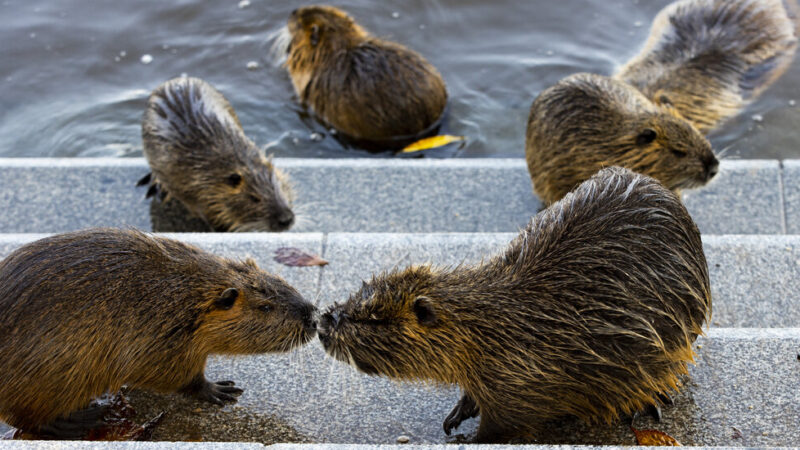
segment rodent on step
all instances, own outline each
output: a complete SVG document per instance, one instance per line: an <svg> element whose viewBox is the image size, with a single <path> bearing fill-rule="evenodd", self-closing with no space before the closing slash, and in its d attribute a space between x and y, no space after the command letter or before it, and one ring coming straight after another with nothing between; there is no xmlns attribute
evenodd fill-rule
<svg viewBox="0 0 800 450"><path fill-rule="evenodd" d="M162 392L183 392L216 404L232 401L243 391L228 381L214 383L206 380L204 373L208 354L249 354L288 351L309 341L316 334L315 307L282 279L259 269L253 260L237 261L221 258L174 240L148 235L134 230L92 229L50 236L23 246L0 262L0 396L0 420L29 432L63 438L76 438L102 421L104 410L88 407L93 399L105 393L118 391L122 385Z"/></svg>
<svg viewBox="0 0 800 450"><path fill-rule="evenodd" d="M673 191L702 186L717 174L719 165L709 142L693 125L671 109L658 106L630 85L612 78L593 74L582 73L569 76L539 94L531 106L526 133L526 160L535 192L546 205L556 201L604 167L621 166L655 178Z"/></svg>
<svg viewBox="0 0 800 450"><path fill-rule="evenodd" d="M197 78L179 77L166 82L154 90L149 98L142 125L144 153L152 172L139 181L140 185L150 184L147 197L157 195L160 200L173 197L181 202L196 216L204 220L216 231L283 231L291 227L296 219L291 207L294 197L288 177L273 165L271 158L266 158L251 140L246 137L236 114L223 95L205 81Z"/></svg>
<svg viewBox="0 0 800 450"><path fill-rule="evenodd" d="M327 352L338 360L354 365L360 371L402 380L427 380L460 386L465 394L443 425L447 433L465 419L480 414L477 442L497 442L540 435L546 421L563 416L576 416L588 422L610 422L622 414L631 414L657 402L662 395L679 388L679 375L687 373L687 364L693 360L692 344L711 314L711 298L707 266L699 231L677 196L653 179L624 169L604 169L565 197L537 215L505 251L482 264L445 269L419 265L374 276L343 304L331 306L319 319L319 337Z"/></svg>

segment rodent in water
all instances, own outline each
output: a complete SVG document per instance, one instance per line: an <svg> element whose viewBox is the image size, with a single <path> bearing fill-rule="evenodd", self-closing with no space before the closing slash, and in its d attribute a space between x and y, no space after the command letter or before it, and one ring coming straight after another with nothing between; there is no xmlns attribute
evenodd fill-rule
<svg viewBox="0 0 800 450"><path fill-rule="evenodd" d="M331 306L319 319L319 337L328 354L368 374L378 374L401 380L427 380L460 386L465 394L444 424L446 433L467 418L480 414L478 442L494 442L540 434L545 421L570 414L588 422L611 421L621 414L639 411L679 385L678 375L687 373L687 364L694 359L691 345L712 313L707 265L698 229L676 195L651 178L617 167L603 170L555 204L538 214L502 254L480 264L449 269L415 266L374 276L343 304Z"/></svg>
<svg viewBox="0 0 800 450"><path fill-rule="evenodd" d="M358 145L370 149L399 148L414 140L435 132L443 115L447 101L447 93L445 83L438 71L419 54L399 44L373 37L342 10L329 6L308 6L293 11L288 21L287 30L290 36L289 46L285 64L300 102L311 108L318 118Z"/></svg>
<svg viewBox="0 0 800 450"><path fill-rule="evenodd" d="M797 46L797 4L795 0L682 0L669 5L659 12L653 23L649 37L642 51L620 69L616 77L635 86L656 103L673 107L703 133L707 133L726 119L736 114L751 100L757 96L783 74L792 62Z"/></svg>
<svg viewBox="0 0 800 450"><path fill-rule="evenodd" d="M224 259L177 241L145 234L134 230L90 229L48 237L23 246L0 262L0 409L0 419L12 426L31 432L70 438L80 437L87 429L102 422L103 410L88 408L93 398L119 389L122 385L162 392L183 392L217 404L232 401L243 391L229 382L210 383L203 375L208 354L246 354L285 352L308 341L315 335L315 307L281 278L261 271L253 260L239 261Z"/></svg>
<svg viewBox="0 0 800 450"><path fill-rule="evenodd" d="M283 231L291 227L295 219L292 209L293 193L287 176L273 165L271 158L266 158L251 140L246 137L234 110L222 94L205 81L196 78L180 77L166 82L153 91L149 98L142 126L143 151L153 173L140 180L140 184L151 183L150 196L161 190L162 195L177 198L193 213L206 221L215 231Z"/></svg>
<svg viewBox="0 0 800 450"><path fill-rule="evenodd" d="M702 186L717 174L719 164L707 139L690 123L670 109L657 106L629 84L605 76L582 73L567 77L541 93L531 106L526 135L526 159L535 192L546 205L555 202L576 186L604 167L621 166L652 177L663 183L667 188L675 191Z"/></svg>

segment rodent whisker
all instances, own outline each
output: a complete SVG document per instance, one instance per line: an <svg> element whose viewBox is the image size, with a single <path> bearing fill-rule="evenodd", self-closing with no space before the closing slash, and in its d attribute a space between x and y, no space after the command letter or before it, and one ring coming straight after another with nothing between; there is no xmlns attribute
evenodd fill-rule
<svg viewBox="0 0 800 450"><path fill-rule="evenodd" d="M715 154L718 159L721 159L725 157L727 152L733 147L733 144L732 144L725 147Z"/></svg>
<svg viewBox="0 0 800 450"><path fill-rule="evenodd" d="M268 42L272 41L269 52L269 59L275 67L280 67L287 61L287 54L291 40L291 35L287 26L284 26L274 31L268 36L267 41Z"/></svg>

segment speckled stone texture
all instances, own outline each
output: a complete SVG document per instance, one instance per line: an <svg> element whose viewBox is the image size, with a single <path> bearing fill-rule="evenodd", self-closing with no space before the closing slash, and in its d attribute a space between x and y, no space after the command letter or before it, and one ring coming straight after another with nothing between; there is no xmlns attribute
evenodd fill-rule
<svg viewBox="0 0 800 450"><path fill-rule="evenodd" d="M783 162L783 182L785 211L786 227L788 234L800 234L800 160L788 160Z"/></svg>
<svg viewBox="0 0 800 450"><path fill-rule="evenodd" d="M355 232L513 232L524 225L542 206L533 194L524 161L507 159L445 160L324 160L287 158L275 160L290 176L297 194L296 211L300 219L292 231ZM143 159L0 159L0 232L56 232L101 225L129 225L149 230L154 223L159 231L197 231L197 221L181 224L180 218L156 216L151 222L149 202L144 199L145 188L135 188L136 181L149 171ZM710 234L783 234L784 208L782 202L780 168L778 161L733 160L722 162L720 175L705 188L684 191L685 202L703 233ZM789 177L784 182L787 200L793 199Z"/></svg>
<svg viewBox="0 0 800 450"><path fill-rule="evenodd" d="M358 373L353 369L324 356L319 345L314 343L290 355L270 355L234 358L218 357L211 359L207 375L212 379L233 379L246 390L237 405L223 408L183 401L171 395L135 394L130 396L132 405L139 410L164 410L168 413L162 425L165 433L175 432L177 437L186 436L181 424L192 423L195 437L212 442L222 434L257 440L253 428L269 419L281 423L314 442L392 444L400 436L407 436L412 444L445 443L447 438L441 429L441 422L458 399L458 389L395 382ZM800 348L800 329L712 329L696 345L696 366L692 366L683 391L675 396L675 406L664 407L664 418L659 424L648 417L640 417L633 423L637 429L656 429L667 433L685 445L716 446L798 446L797 419L800 415L797 386L800 369L797 353ZM634 445L634 437L624 420L611 426L600 425L588 426L571 418L552 422L547 433L540 436L538 444L600 445ZM477 420L469 420L457 431L468 434L474 431Z"/></svg>

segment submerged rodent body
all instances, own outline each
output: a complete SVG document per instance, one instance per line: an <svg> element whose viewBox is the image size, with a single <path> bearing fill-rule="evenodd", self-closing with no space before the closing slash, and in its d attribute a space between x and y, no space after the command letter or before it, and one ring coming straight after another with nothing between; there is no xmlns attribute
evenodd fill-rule
<svg viewBox="0 0 800 450"><path fill-rule="evenodd" d="M736 114L751 100L757 96L783 74L792 62L797 46L797 0L681 0L666 6L655 18L648 38L642 51L619 70L616 77L635 86L654 102L674 108L702 132L706 134L726 119Z"/></svg>
<svg viewBox="0 0 800 450"><path fill-rule="evenodd" d="M463 420L481 414L477 441L496 442L539 435L546 421L563 416L576 416L588 422L612 421L621 414L632 413L658 401L659 395L679 387L679 375L687 373L687 364L694 359L691 345L712 313L708 272L698 229L679 199L655 180L621 168L604 169L562 200L538 214L502 254L480 264L447 269L419 266L377 275L343 304L331 306L319 321L319 336L328 354L365 372L405 380L429 380L461 386L465 395L444 423L447 432Z"/></svg>
<svg viewBox="0 0 800 450"><path fill-rule="evenodd" d="M709 142L694 126L670 109L656 105L634 88L623 82L600 75L582 73L567 77L541 93L531 106L526 133L526 159L535 192L545 204L553 203L604 167L619 166L653 177L673 191L702 186L717 174L719 164Z"/></svg>
<svg viewBox="0 0 800 450"><path fill-rule="evenodd" d="M211 383L203 376L208 354L244 354L286 352L315 336L314 306L283 280L258 269L254 261L226 260L177 241L148 235L134 230L91 229L48 237L23 246L0 262L0 415L3 422L25 430L79 437L83 426L102 417L76 419L94 398L126 386L162 392L182 391L214 403L235 401L234 395L242 392L230 382Z"/></svg>
<svg viewBox="0 0 800 450"><path fill-rule="evenodd" d="M192 213L206 221L215 231L284 231L294 223L294 214L291 209L293 194L286 175L274 166L245 134L231 105L218 91L205 81L196 78L180 77L166 82L153 91L149 98L142 126L142 135L145 156L152 170L152 177L148 176L140 183L151 183L150 196L159 191L182 202Z"/></svg>
<svg viewBox="0 0 800 450"><path fill-rule="evenodd" d="M370 149L392 149L436 131L448 101L445 83L438 71L419 54L399 44L373 37L342 10L328 6L309 6L294 10L286 26L291 37L285 64L300 102L311 108L318 118L358 145Z"/></svg>

